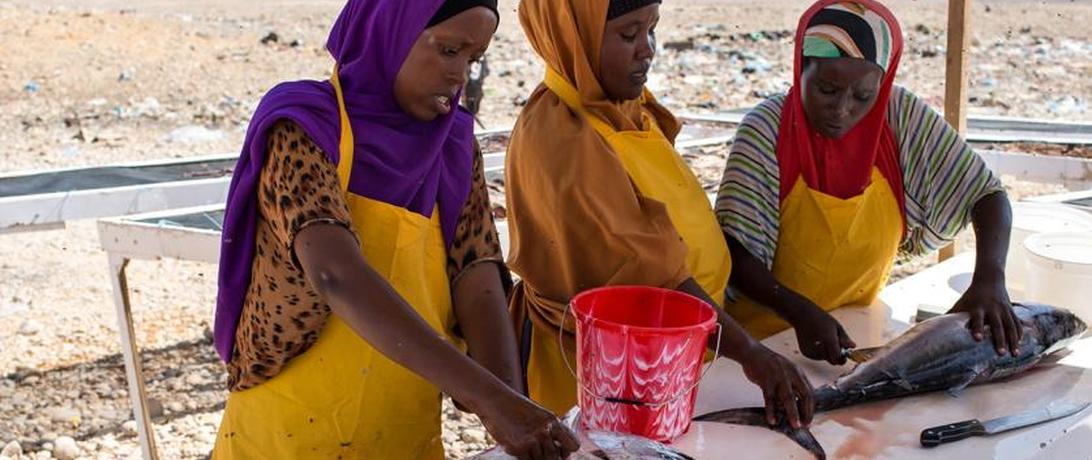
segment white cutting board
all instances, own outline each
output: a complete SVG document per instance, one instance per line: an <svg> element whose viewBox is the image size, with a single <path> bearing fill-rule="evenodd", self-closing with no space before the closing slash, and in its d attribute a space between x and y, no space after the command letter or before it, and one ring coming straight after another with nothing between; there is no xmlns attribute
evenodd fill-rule
<svg viewBox="0 0 1092 460"><path fill-rule="evenodd" d="M1071 346L1072 353L1054 364L1041 366L1011 380L967 388L958 398L942 392L860 405L816 416L811 430L831 459L875 459L954 458L965 460L985 458L1008 459L1092 459L1092 408L1071 417L991 437L972 438L931 449L921 448L917 440L923 428L974 418L984 420L1042 407L1055 400L1078 402L1092 401L1092 338L1086 338ZM882 345L906 329L919 304L949 305L958 298L959 281L973 266L973 254L962 255L888 287L873 307L839 309L833 313L860 347ZM699 459L806 459L812 456L780 433L757 427L732 426L713 422L695 422L689 432L674 442L675 448ZM718 358L700 386L695 413L700 414L727 408L762 405L759 389L747 381L737 363ZM853 368L851 364L839 368L800 356L793 331L786 331L764 340L766 345L801 365L814 386L825 384Z"/></svg>

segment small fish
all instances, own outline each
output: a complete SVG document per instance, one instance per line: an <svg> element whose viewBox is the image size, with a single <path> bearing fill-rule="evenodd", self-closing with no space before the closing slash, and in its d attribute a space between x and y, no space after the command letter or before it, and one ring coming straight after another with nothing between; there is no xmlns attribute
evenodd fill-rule
<svg viewBox="0 0 1092 460"><path fill-rule="evenodd" d="M857 404L926 392L944 390L955 396L968 386L1005 378L1024 372L1039 363L1044 357L1063 349L1076 340L1087 330L1087 325L1067 310L1039 304L1013 304L1014 311L1023 328L1023 335L1019 346L1020 356L998 355L988 335L980 341L975 341L966 327L969 317L964 313L936 316L916 324L885 346L856 353L854 359L865 361L832 383L815 389L816 412L829 411ZM696 417L695 421L710 421L767 427L763 408L742 408L715 412ZM770 428L785 434L820 459L825 459L825 452L807 429L794 430L782 419L778 425Z"/></svg>
<svg viewBox="0 0 1092 460"><path fill-rule="evenodd" d="M564 419L564 423L577 434L581 444L580 449L569 456L569 460L694 460L693 458L656 441L639 436L621 433L602 431L588 431L580 428L579 417L579 408L573 408ZM469 458L473 460L510 460L515 459L498 446Z"/></svg>

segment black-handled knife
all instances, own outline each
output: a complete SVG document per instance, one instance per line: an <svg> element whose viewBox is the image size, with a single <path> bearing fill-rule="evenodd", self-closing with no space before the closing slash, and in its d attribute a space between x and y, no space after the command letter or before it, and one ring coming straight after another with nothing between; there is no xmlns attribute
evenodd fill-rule
<svg viewBox="0 0 1092 460"><path fill-rule="evenodd" d="M994 419L983 422L975 419L927 428L921 432L920 441L922 446L931 447L968 438L974 436L992 435L1062 418L1078 413L1088 407L1091 403L1081 403L1077 404L1063 403L1014 415Z"/></svg>

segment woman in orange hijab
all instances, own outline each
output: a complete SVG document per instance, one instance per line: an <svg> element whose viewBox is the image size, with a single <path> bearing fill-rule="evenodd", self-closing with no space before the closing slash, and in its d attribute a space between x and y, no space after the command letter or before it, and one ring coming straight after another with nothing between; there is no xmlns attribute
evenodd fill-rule
<svg viewBox="0 0 1092 460"><path fill-rule="evenodd" d="M645 285L679 290L701 298L719 307L731 268L730 255L709 203L698 181L672 146L680 124L643 86L655 52L655 27L659 18L659 0L522 0L519 9L520 21L531 44L547 65L547 76L530 98L515 126L507 157L506 177L511 245L510 266L520 277L510 303L526 354L529 396L559 414L576 403L576 383L563 359L559 335L571 363L574 347L572 322L563 322L566 303L580 291L607 285ZM796 367L746 334L720 307L721 355L740 362L750 380L762 388L771 424L780 411L795 425L808 424L812 409L810 386Z"/></svg>

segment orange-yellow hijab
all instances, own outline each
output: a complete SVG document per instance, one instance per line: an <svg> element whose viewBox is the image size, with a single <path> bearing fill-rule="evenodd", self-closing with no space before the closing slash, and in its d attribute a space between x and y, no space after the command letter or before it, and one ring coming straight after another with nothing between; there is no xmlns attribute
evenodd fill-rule
<svg viewBox="0 0 1092 460"><path fill-rule="evenodd" d="M538 326L558 330L565 305L572 296L586 289L611 284L633 284L674 288L691 276L686 265L687 249L662 204L641 195L613 150L594 128L543 84L531 96L514 129L506 161L506 182L511 248L509 264L522 280L516 288L511 305L518 326L528 315ZM669 139L674 139L681 125L648 94L639 100L619 102L608 100L596 73L609 0L522 0L519 9L520 21L531 44L547 66L575 87L588 113L600 118L617 131L644 131L642 112L647 112Z"/></svg>

